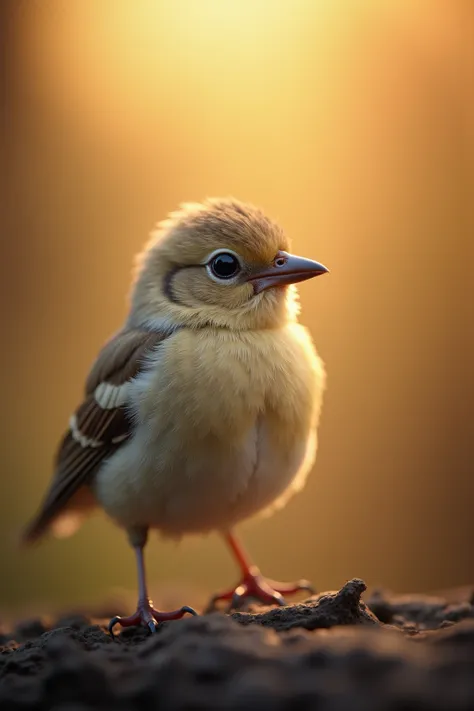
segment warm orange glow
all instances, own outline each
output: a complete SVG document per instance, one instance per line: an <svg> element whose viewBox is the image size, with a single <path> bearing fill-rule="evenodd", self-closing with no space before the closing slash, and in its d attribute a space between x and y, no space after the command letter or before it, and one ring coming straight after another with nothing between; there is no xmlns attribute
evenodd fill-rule
<svg viewBox="0 0 474 711"><path fill-rule="evenodd" d="M294 240L294 251L327 263L332 274L316 285L301 285L302 319L311 329L328 369L328 388L321 426L319 461L306 489L278 516L250 527L245 540L266 573L281 578L313 577L318 588L336 588L353 575L400 589L431 588L472 582L472 474L471 399L473 359L469 343L468 288L472 288L470 203L473 188L474 64L472 56L473 4L462 0L46 0L18 3L11 4L11 29L5 152L8 165L3 315L3 408L7 443L0 508L0 556L5 562L4 603L28 602L30 596L81 599L116 585L135 586L134 569L121 533L101 520L89 523L71 542L45 544L25 559L10 551L11 534L32 512L48 480L54 447L81 392L84 376L100 345L121 323L133 255L141 247L154 223L182 201L227 193L259 204L282 223ZM149 553L151 581L197 581L204 570L206 588L221 586L232 574L232 565L219 541L212 539L200 545L184 544L178 555L173 547L152 542ZM23 583L25 565L36 581L34 590ZM88 567L95 587L81 576L80 568Z"/></svg>
<svg viewBox="0 0 474 711"><path fill-rule="evenodd" d="M30 14L30 61L40 81L50 85L44 88L64 111L77 112L107 134L111 130L121 135L140 130L156 122L159 127L165 120L169 103L173 101L173 120L184 126L191 116L198 121L212 119L216 100L230 120L242 109L243 99L249 109L254 109L256 121L265 122L262 88L284 45L289 63L279 69L280 81L296 80L297 52L303 30L302 19L292 3L255 2L234 0L193 0L173 2L140 1L135 4L109 2L71 3L66 12L64 4L51 2L51 10ZM272 102L278 102L278 82L271 90ZM54 87L48 80L53 64L56 78Z"/></svg>

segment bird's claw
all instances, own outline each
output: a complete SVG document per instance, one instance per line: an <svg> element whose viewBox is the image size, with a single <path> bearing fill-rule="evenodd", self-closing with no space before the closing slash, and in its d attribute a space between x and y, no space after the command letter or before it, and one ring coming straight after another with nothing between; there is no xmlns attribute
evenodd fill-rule
<svg viewBox="0 0 474 711"><path fill-rule="evenodd" d="M316 590L315 588L309 581L305 580L301 580L297 583L298 589L298 591L305 591L310 593L310 595L314 595L316 594Z"/></svg>
<svg viewBox="0 0 474 711"><path fill-rule="evenodd" d="M150 620L147 625L150 630L150 631L153 635L157 630L157 624L154 620Z"/></svg>
<svg viewBox="0 0 474 711"><path fill-rule="evenodd" d="M257 591L251 591L246 589L240 590L245 586L240 586L233 594L227 610L230 614L231 611L240 609L244 604L247 599L253 599L269 604L275 604L279 606L285 606L286 602L282 595L277 591L267 592L261 597Z"/></svg>
<svg viewBox="0 0 474 711"><path fill-rule="evenodd" d="M169 612L161 612L153 608L151 601L148 600L144 601L140 601L134 614L128 617L123 618L117 615L109 621L108 630L113 639L115 636L114 631L114 627L118 624L122 627L136 626L142 624L148 628L152 634L156 632L160 622L180 619L186 614L190 614L194 616L198 614L194 609L188 606L184 606L177 610Z"/></svg>
<svg viewBox="0 0 474 711"><path fill-rule="evenodd" d="M247 573L237 588L231 590L216 594L212 597L207 610L209 612L215 610L219 601L230 601L228 608L228 612L241 608L245 601L249 599L256 600L265 604L275 604L283 607L286 603L284 596L293 594L302 591L306 591L311 594L315 594L315 590L311 584L305 580L301 580L296 583L285 584L270 580L265 579L258 570L253 569Z"/></svg>
<svg viewBox="0 0 474 711"><path fill-rule="evenodd" d="M110 621L108 625L108 631L112 638L115 638L114 628L116 624L120 623L121 617L119 616L114 616Z"/></svg>

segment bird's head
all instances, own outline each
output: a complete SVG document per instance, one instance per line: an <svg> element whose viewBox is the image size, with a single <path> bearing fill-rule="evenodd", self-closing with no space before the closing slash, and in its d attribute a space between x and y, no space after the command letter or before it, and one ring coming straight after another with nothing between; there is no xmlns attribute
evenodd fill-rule
<svg viewBox="0 0 474 711"><path fill-rule="evenodd" d="M296 316L294 283L320 275L329 270L317 262L290 254L288 239L280 227L268 218L258 209L233 199L209 199L200 204L185 204L161 223L138 260L138 268L132 296L131 320L136 325L171 327L178 325L199 326L210 325L235 329L246 329L275 327Z"/></svg>

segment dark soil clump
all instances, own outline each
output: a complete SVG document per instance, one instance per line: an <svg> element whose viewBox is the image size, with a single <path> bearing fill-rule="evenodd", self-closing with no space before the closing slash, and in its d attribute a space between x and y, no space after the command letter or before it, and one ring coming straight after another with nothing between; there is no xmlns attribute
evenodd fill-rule
<svg viewBox="0 0 474 711"><path fill-rule="evenodd" d="M106 621L70 614L50 623L40 619L25 621L0 636L0 709L8 711L65 711L153 709L199 711L254 709L260 711L397 711L433 710L466 711L474 710L474 609L470 593L457 602L420 596L411 598L374 593L365 603L359 598L366 588L361 580L352 580L336 593L317 595L303 603L281 608L254 608L228 616L219 613L162 624L157 634L150 636L144 628L128 628L114 642L106 630Z"/></svg>

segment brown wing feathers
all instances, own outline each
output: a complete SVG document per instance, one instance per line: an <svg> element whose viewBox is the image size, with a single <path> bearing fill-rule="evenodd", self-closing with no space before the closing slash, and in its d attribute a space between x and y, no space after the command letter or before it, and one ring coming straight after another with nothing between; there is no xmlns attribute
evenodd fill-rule
<svg viewBox="0 0 474 711"><path fill-rule="evenodd" d="M107 457L114 453L131 434L131 424L127 409L127 393L130 381L141 371L146 355L167 336L161 333L132 330L119 333L104 346L92 368L86 382L84 400L70 419L70 427L63 439L56 455L55 472L49 489L37 515L23 534L24 542L32 542L42 535L64 512L75 508L75 503L80 502L80 509L94 504L91 496L80 496L81 492L91 481L95 473Z"/></svg>

